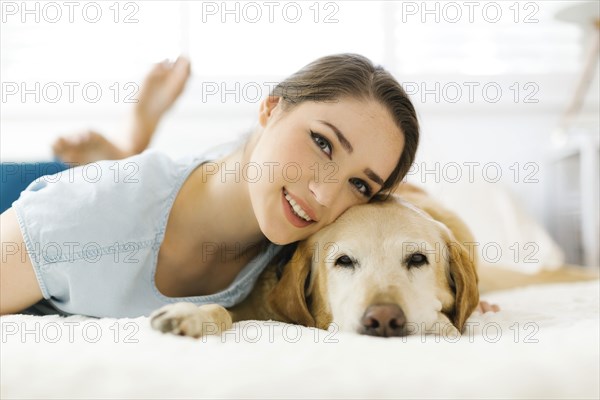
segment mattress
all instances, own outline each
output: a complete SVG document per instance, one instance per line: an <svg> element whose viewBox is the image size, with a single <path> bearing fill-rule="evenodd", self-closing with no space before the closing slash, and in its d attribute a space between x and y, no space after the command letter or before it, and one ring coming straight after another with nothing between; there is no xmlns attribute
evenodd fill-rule
<svg viewBox="0 0 600 400"><path fill-rule="evenodd" d="M462 337L436 336L414 336L402 338L378 338L339 332L332 328L328 331L307 328L270 321L247 321L237 324L223 335L196 339L165 334L152 330L146 317L131 319L14 315L0 317L2 328L0 394L4 398L392 398L599 398L600 355L599 350L599 300L600 285L598 280L586 282L538 285L489 293L483 299L499 304L502 309L499 313L473 314Z"/></svg>

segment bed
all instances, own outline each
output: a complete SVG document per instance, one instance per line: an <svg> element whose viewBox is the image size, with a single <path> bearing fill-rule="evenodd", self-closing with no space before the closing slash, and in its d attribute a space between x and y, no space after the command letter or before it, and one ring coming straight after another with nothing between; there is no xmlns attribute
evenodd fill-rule
<svg viewBox="0 0 600 400"><path fill-rule="evenodd" d="M1 317L2 334L0 394L2 398L375 398L596 398L600 397L599 311L600 284L598 280L582 282L534 285L508 290L490 292L483 298L501 305L500 313L472 314L463 337L435 336L414 336L402 338L377 338L301 327L275 322L248 321L237 324L223 335L197 339L160 333L150 328L148 318L125 319L15 315Z"/></svg>
<svg viewBox="0 0 600 400"><path fill-rule="evenodd" d="M472 314L462 337L440 336L413 336L402 338L378 338L307 328L270 321L249 321L238 323L222 335L196 339L165 334L152 330L147 317L128 319L16 315L1 316L0 387L1 398L322 398L600 398L599 314L600 302L600 283L597 278L598 268L591 268L593 275L581 274L582 268L567 268L560 248L500 185L438 185L427 188L466 221L481 244L494 242L508 252L515 241L539 245L535 261L505 257L493 264L480 257L479 277L482 299L501 305L500 313ZM484 192L495 201L475 198Z"/></svg>

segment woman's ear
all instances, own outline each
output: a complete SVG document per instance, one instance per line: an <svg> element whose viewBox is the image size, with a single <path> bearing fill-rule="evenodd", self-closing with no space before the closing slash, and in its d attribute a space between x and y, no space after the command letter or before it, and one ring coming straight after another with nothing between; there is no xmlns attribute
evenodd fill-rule
<svg viewBox="0 0 600 400"><path fill-rule="evenodd" d="M262 127L266 126L267 122L271 117L275 108L279 105L281 97L277 96L267 96L267 98L263 100L260 104L259 113L259 122Z"/></svg>
<svg viewBox="0 0 600 400"><path fill-rule="evenodd" d="M281 316L285 322L293 323L311 327L315 327L315 321L308 308L306 297L306 290L309 283L313 253L309 248L306 241L299 244L290 261L284 266L281 278L268 295L268 303L271 309Z"/></svg>

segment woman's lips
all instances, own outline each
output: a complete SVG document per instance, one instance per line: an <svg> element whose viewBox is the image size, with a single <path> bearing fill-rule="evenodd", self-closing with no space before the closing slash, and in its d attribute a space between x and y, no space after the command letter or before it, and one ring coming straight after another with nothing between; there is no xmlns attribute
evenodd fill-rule
<svg viewBox="0 0 600 400"><path fill-rule="evenodd" d="M286 194L287 192L287 196L294 200L299 207L303 210L312 221L318 222L318 220L319 220L310 206L303 201L304 200L298 198L291 193L287 191L285 187L283 189Z"/></svg>
<svg viewBox="0 0 600 400"><path fill-rule="evenodd" d="M295 214L293 210L291 205L285 197L285 189L282 189L281 194L281 201L285 216L291 224L299 228L307 227L316 221L307 221Z"/></svg>

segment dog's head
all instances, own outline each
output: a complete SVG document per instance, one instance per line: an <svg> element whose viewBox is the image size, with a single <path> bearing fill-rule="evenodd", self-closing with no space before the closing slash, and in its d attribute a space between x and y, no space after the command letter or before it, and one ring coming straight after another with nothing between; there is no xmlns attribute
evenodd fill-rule
<svg viewBox="0 0 600 400"><path fill-rule="evenodd" d="M466 320L478 304L477 276L474 258L445 225L431 218L429 214L392 195L388 201L352 207L333 223L299 244L290 261L285 266L280 280L269 296L269 304L285 321L326 329L332 321L342 330L380 336L402 336L415 333L439 332L450 327L461 332Z"/></svg>

